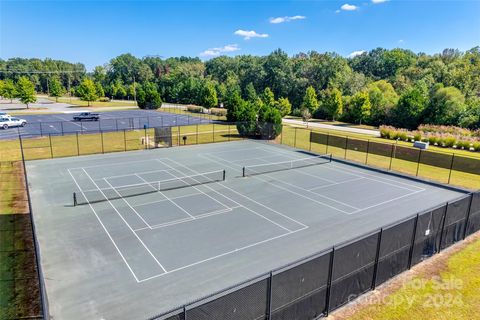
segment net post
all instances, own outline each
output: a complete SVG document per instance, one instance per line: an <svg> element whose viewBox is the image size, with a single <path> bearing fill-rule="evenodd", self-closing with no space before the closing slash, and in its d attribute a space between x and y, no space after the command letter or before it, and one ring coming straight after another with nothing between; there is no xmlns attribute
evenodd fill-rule
<svg viewBox="0 0 480 320"><path fill-rule="evenodd" d="M73 192L73 205L76 206L78 205L76 193L77 192Z"/></svg>
<svg viewBox="0 0 480 320"><path fill-rule="evenodd" d="M223 176L222 181L225 181L226 179L226 171L224 168L223 172Z"/></svg>
<svg viewBox="0 0 480 320"><path fill-rule="evenodd" d="M330 154L329 157L329 162L332 162L332 154Z"/></svg>
<svg viewBox="0 0 480 320"><path fill-rule="evenodd" d="M245 177L245 167L243 167L242 170L242 176Z"/></svg>

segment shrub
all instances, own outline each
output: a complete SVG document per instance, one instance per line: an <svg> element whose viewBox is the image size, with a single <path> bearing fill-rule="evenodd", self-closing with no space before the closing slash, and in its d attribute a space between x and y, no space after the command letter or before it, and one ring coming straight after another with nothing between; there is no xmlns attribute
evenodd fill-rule
<svg viewBox="0 0 480 320"><path fill-rule="evenodd" d="M480 142L476 141L477 142L473 142L472 146L475 152L476 151L480 151Z"/></svg>
<svg viewBox="0 0 480 320"><path fill-rule="evenodd" d="M380 126L380 136L383 138L389 138L391 129L391 127L384 126Z"/></svg>
<svg viewBox="0 0 480 320"><path fill-rule="evenodd" d="M111 100L107 97L101 97L97 100L100 102L108 102Z"/></svg>
<svg viewBox="0 0 480 320"><path fill-rule="evenodd" d="M415 133L414 131L413 137L414 141L420 141L422 140L422 136L420 132L416 131Z"/></svg>
<svg viewBox="0 0 480 320"><path fill-rule="evenodd" d="M408 141L408 136L406 132L403 132L401 131L397 133L397 137L401 140L404 141Z"/></svg>
<svg viewBox="0 0 480 320"><path fill-rule="evenodd" d="M448 136L450 137L446 137L444 141L444 146L446 147L450 147L450 148L454 146L456 143L456 138L452 136Z"/></svg>
<svg viewBox="0 0 480 320"><path fill-rule="evenodd" d="M227 109L221 108L211 108L210 110L210 114L217 116L226 116L227 114Z"/></svg>
<svg viewBox="0 0 480 320"><path fill-rule="evenodd" d="M203 113L203 107L199 106L192 105L188 105L187 107L187 111L194 113Z"/></svg>
<svg viewBox="0 0 480 320"><path fill-rule="evenodd" d="M428 137L428 140L429 144L434 145L437 143L438 143L438 139L440 139L436 136L432 135Z"/></svg>
<svg viewBox="0 0 480 320"><path fill-rule="evenodd" d="M461 141L457 141L456 145L458 149L459 148L466 150L470 150L470 148L471 142L467 140L459 140Z"/></svg>
<svg viewBox="0 0 480 320"><path fill-rule="evenodd" d="M292 111L292 116L298 117L302 117L302 113L301 109L297 108Z"/></svg>

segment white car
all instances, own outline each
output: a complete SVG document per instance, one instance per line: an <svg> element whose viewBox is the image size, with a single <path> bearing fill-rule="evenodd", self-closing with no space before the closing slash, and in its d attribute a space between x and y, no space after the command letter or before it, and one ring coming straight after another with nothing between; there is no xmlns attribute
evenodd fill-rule
<svg viewBox="0 0 480 320"><path fill-rule="evenodd" d="M0 127L4 129L8 129L10 127L19 127L17 126L24 127L27 123L27 121L26 120L14 117L6 116L2 116L4 117L0 117Z"/></svg>

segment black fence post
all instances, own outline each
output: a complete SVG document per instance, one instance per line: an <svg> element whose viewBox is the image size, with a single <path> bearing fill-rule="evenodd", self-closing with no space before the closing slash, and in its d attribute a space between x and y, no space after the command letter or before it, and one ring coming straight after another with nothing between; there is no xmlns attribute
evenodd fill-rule
<svg viewBox="0 0 480 320"><path fill-rule="evenodd" d="M103 130L100 130L101 136L101 140L102 154L104 154L104 143Z"/></svg>
<svg viewBox="0 0 480 320"><path fill-rule="evenodd" d="M61 127L62 137L64 134L64 125L63 124L64 122L63 121L59 123L61 123Z"/></svg>
<svg viewBox="0 0 480 320"><path fill-rule="evenodd" d="M297 132L297 127L294 127L294 148L296 148L296 144Z"/></svg>
<svg viewBox="0 0 480 320"><path fill-rule="evenodd" d="M212 129L213 133L213 142L215 142L215 123L213 123L213 131Z"/></svg>
<svg viewBox="0 0 480 320"><path fill-rule="evenodd" d="M123 129L124 143L124 151L127 151L127 144L126 135L126 131L127 130Z"/></svg>
<svg viewBox="0 0 480 320"><path fill-rule="evenodd" d="M309 134L309 151L311 151L312 147L312 138L311 140L312 136L312 129L308 130L310 131Z"/></svg>
<svg viewBox="0 0 480 320"><path fill-rule="evenodd" d="M282 123L282 129L280 141L280 144L283 144L283 138L284 130L284 126Z"/></svg>
<svg viewBox="0 0 480 320"><path fill-rule="evenodd" d="M378 266L380 255L381 244L383 232L383 228L381 228L378 234L377 244L375 261L374 266L373 276L372 280L371 289L374 290L375 290L378 271Z"/></svg>
<svg viewBox="0 0 480 320"><path fill-rule="evenodd" d="M267 306L267 320L271 320L272 314L272 298L273 272L270 272L268 284Z"/></svg>
<svg viewBox="0 0 480 320"><path fill-rule="evenodd" d="M117 132L118 130L118 119L115 119L115 126Z"/></svg>
<svg viewBox="0 0 480 320"><path fill-rule="evenodd" d="M408 269L411 269L413 257L413 253L415 245L416 235L418 223L419 215L418 213L415 220L414 227L411 242L411 246L409 252L408 265Z"/></svg>
<svg viewBox="0 0 480 320"><path fill-rule="evenodd" d="M452 153L451 164L450 163L449 175L447 184L450 184L452 172L453 171L453 167L454 163L455 153Z"/></svg>
<svg viewBox="0 0 480 320"><path fill-rule="evenodd" d="M183 310L183 317L184 315L183 320L187 320L187 312L186 305L184 305Z"/></svg>
<svg viewBox="0 0 480 320"><path fill-rule="evenodd" d="M446 218L447 218L447 214L449 203L446 204L443 216L442 225L440 234L439 245L438 253L440 253L442 249L443 237L444 230Z"/></svg>
<svg viewBox="0 0 480 320"><path fill-rule="evenodd" d="M78 156L80 155L79 148L79 143L78 130L76 133L77 150L77 154Z"/></svg>
<svg viewBox="0 0 480 320"><path fill-rule="evenodd" d="M329 142L329 135L330 137L329 132L327 132L327 138L326 145L326 149L325 153L328 154Z"/></svg>
<svg viewBox="0 0 480 320"><path fill-rule="evenodd" d="M417 161L417 165L416 174L417 178L419 173L420 163L421 159L422 151L423 150L419 149L419 155Z"/></svg>
<svg viewBox="0 0 480 320"><path fill-rule="evenodd" d="M81 132L83 135L83 122L81 121L80 120Z"/></svg>
<svg viewBox="0 0 480 320"><path fill-rule="evenodd" d="M39 125L40 129L40 134L42 138L43 136L42 121L41 123L40 121Z"/></svg>
<svg viewBox="0 0 480 320"><path fill-rule="evenodd" d="M232 140L231 139L230 135L231 137L231 125L230 124L226 125L228 126L228 141Z"/></svg>
<svg viewBox="0 0 480 320"><path fill-rule="evenodd" d="M51 157L53 160L53 151L52 144L51 135L49 132L49 142Z"/></svg>
<svg viewBox="0 0 480 320"><path fill-rule="evenodd" d="M370 138L369 140L368 138L367 143L366 158L365 163L367 166L368 162L368 158L370 145Z"/></svg>
<svg viewBox="0 0 480 320"><path fill-rule="evenodd" d="M145 126L144 131L144 140L145 148L143 149L148 149L147 133L147 130Z"/></svg>
<svg viewBox="0 0 480 320"><path fill-rule="evenodd" d="M393 169L392 168L392 164L394 155L394 152L396 148L396 144L391 144L391 150L390 159L389 170Z"/></svg>
<svg viewBox="0 0 480 320"><path fill-rule="evenodd" d="M344 159L347 159L348 141L348 136L346 136L345 145Z"/></svg>
<svg viewBox="0 0 480 320"><path fill-rule="evenodd" d="M198 128L199 130L199 126L197 123L196 128L196 144L198 144L199 133Z"/></svg>
<svg viewBox="0 0 480 320"><path fill-rule="evenodd" d="M330 254L329 269L328 274L327 287L326 292L325 311L323 315L328 316L330 308L330 303L331 291L332 283L333 271L334 263L335 247L332 247L332 250Z"/></svg>
<svg viewBox="0 0 480 320"><path fill-rule="evenodd" d="M470 216L472 203L473 201L473 193L470 193L470 199L467 214L465 221L465 225L464 227L462 240L466 238L466 234L468 227Z"/></svg>

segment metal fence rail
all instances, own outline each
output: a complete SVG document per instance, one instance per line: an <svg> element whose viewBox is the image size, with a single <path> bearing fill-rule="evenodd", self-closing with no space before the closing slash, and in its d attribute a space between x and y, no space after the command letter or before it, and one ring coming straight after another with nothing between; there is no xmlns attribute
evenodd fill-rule
<svg viewBox="0 0 480 320"><path fill-rule="evenodd" d="M314 319L327 315L332 311L354 300L364 293L373 289L397 275L475 232L480 230L480 193L472 193L442 205L422 212L344 243L339 244L312 256L264 274L240 284L150 318L150 320L214 320L227 319L231 320L282 319Z"/></svg>

